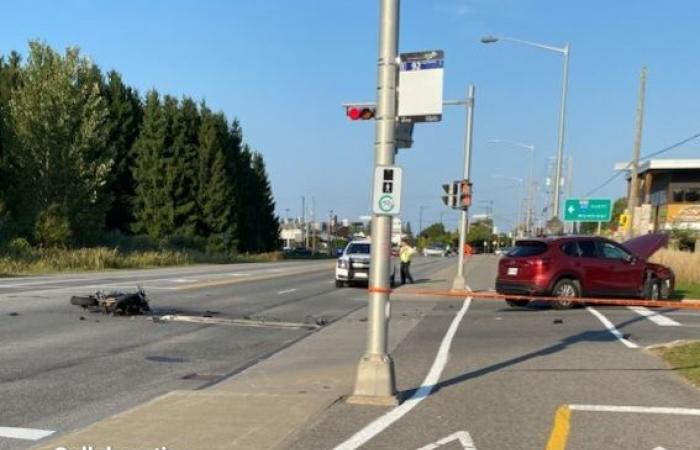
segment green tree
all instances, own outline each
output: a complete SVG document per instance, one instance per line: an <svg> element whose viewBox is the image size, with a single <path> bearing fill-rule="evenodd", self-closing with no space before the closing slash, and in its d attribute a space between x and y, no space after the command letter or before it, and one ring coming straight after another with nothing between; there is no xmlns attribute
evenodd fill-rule
<svg viewBox="0 0 700 450"><path fill-rule="evenodd" d="M111 205L106 216L106 225L108 229L117 229L123 232L129 232L131 223L135 221L133 209L135 190L133 171L135 163L134 144L139 134L143 115L143 109L137 92L124 84L119 74L113 70L107 74L107 83L104 89L104 95L108 106L109 116L107 127L109 151L114 157L114 163L107 184L107 190L111 196Z"/></svg>
<svg viewBox="0 0 700 450"><path fill-rule="evenodd" d="M257 198L254 203L257 213L249 218L252 223L255 219L256 224L255 229L255 244L254 251L263 252L272 251L278 248L279 234L279 220L275 213L275 204L264 161L261 153L254 153L252 160L252 170L256 189L255 193Z"/></svg>
<svg viewBox="0 0 700 450"><path fill-rule="evenodd" d="M5 63L5 57L0 57L0 232L4 231L3 229L8 217L8 213L7 206L5 202L7 189L10 185L8 182L11 178L8 172L7 161L8 154L10 151L12 130L10 112L10 103L11 93L20 86L22 73L21 58L16 52L11 52Z"/></svg>
<svg viewBox="0 0 700 450"><path fill-rule="evenodd" d="M227 142L229 138L227 121L223 114L214 114L202 104L201 113L202 118L199 133L198 208L201 213L200 234L210 237L210 244L211 250L230 250L235 243L235 223L232 216L234 202L233 193L233 180L229 175L227 168L228 163L226 149Z"/></svg>
<svg viewBox="0 0 700 450"><path fill-rule="evenodd" d="M135 221L132 226L133 231L137 233L145 233L155 239L162 239L171 235L174 230L174 209L171 197L171 177L168 172L172 157L172 153L169 149L172 143L173 99L166 97L165 101L168 105L168 113L156 90L152 90L147 95L144 107L144 113L141 131L134 145L135 163L133 171L133 175L135 182L134 211Z"/></svg>
<svg viewBox="0 0 700 450"><path fill-rule="evenodd" d="M492 221L488 218L483 220L478 220L470 224L468 233L466 237L467 243L474 247L483 247L485 241L490 241L492 234Z"/></svg>
<svg viewBox="0 0 700 450"><path fill-rule="evenodd" d="M200 216L197 206L199 158L199 145L198 136L201 120L196 103L191 99L186 97L180 104L173 121L172 163L170 169L175 231L175 235L190 238L196 236Z"/></svg>
<svg viewBox="0 0 700 450"><path fill-rule="evenodd" d="M108 203L104 187L113 160L106 148L105 122L108 112L101 94L95 67L74 48L67 49L64 55L60 55L45 44L34 41L29 43L30 51L22 76L23 82L11 93L10 110L13 132L13 144L6 158L11 180L8 204L24 236L32 235L39 215L51 209L63 211L70 224L70 235L77 241L88 241L103 229L105 213Z"/></svg>

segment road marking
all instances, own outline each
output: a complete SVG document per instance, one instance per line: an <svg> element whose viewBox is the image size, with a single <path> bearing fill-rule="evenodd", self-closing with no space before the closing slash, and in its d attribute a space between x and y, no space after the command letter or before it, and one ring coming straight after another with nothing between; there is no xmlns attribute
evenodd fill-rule
<svg viewBox="0 0 700 450"><path fill-rule="evenodd" d="M290 293L297 291L297 289L295 288L291 288L293 289L289 289L280 291L277 292L278 295L282 295Z"/></svg>
<svg viewBox="0 0 700 450"><path fill-rule="evenodd" d="M447 362L452 341L461 322L471 303L472 297L467 297L461 308L454 318L444 336L435 359L428 374L419 388L411 397L395 408L372 422L335 448L335 450L354 450L366 443L409 412L431 393L438 381Z"/></svg>
<svg viewBox="0 0 700 450"><path fill-rule="evenodd" d="M565 450L570 429L571 415L571 411L600 412L627 413L656 414L693 416L700 416L700 409L693 408L671 407L618 406L608 405L573 405L563 405L558 408L555 414L554 424L545 450ZM662 447L658 447L653 450L666 450Z"/></svg>
<svg viewBox="0 0 700 450"><path fill-rule="evenodd" d="M36 441L51 435L56 432L48 430L32 429L28 428L6 427L0 427L0 437L16 439Z"/></svg>
<svg viewBox="0 0 700 450"><path fill-rule="evenodd" d="M464 450L477 450L470 435L467 431L458 431L448 436L433 443L427 445L416 450L433 450L452 442L457 441L461 444Z"/></svg>
<svg viewBox="0 0 700 450"><path fill-rule="evenodd" d="M639 346L625 338L621 332L602 314L595 309L589 306L585 308L598 318L613 335L622 343L629 348L639 348Z"/></svg>
<svg viewBox="0 0 700 450"><path fill-rule="evenodd" d="M565 450L570 430L570 420L571 410L568 405L562 405L557 410L555 414L554 424L545 450Z"/></svg>
<svg viewBox="0 0 700 450"><path fill-rule="evenodd" d="M176 283L191 283L199 281L196 279L181 278L177 278L175 279L167 279L164 281L168 281Z"/></svg>
<svg viewBox="0 0 700 450"><path fill-rule="evenodd" d="M660 326L680 326L682 325L678 322L655 311L649 310L648 308L641 306L630 306L627 308L646 318Z"/></svg>

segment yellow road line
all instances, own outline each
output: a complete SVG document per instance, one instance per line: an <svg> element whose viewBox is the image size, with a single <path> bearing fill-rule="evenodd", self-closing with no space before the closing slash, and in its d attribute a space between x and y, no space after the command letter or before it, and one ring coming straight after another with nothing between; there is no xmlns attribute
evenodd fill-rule
<svg viewBox="0 0 700 450"><path fill-rule="evenodd" d="M571 410L568 405L562 405L556 411L552 430L545 450L565 450L570 429L570 424Z"/></svg>

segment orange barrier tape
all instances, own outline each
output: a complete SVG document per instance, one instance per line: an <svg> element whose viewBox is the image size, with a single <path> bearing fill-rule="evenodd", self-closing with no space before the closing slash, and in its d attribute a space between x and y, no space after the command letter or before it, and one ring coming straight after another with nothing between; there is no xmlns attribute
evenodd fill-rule
<svg viewBox="0 0 700 450"><path fill-rule="evenodd" d="M390 294L394 291L391 289L384 288L371 286L367 288L370 293L383 293Z"/></svg>
<svg viewBox="0 0 700 450"><path fill-rule="evenodd" d="M700 310L700 300L692 299L679 301L665 300L621 299L578 297L574 299L566 297L531 296L521 295L505 295L490 291L453 290L449 291L433 290L401 290L400 294L405 295L448 297L471 297L477 300L500 300L511 299L515 300L544 301L573 300L577 303L582 303L598 305L619 306L639 306L658 307L680 309L696 309Z"/></svg>

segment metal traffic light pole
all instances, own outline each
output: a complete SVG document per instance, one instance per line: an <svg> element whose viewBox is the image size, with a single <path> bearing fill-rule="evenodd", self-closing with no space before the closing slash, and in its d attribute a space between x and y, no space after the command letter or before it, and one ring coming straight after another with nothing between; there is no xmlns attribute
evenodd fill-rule
<svg viewBox="0 0 700 450"><path fill-rule="evenodd" d="M368 327L368 337L366 353L359 362L354 392L347 400L351 403L393 405L398 403L393 362L387 351L387 339L390 308L389 301L390 288L389 279L391 260L391 234L392 216L376 214L372 215L369 287ZM375 130L375 168L394 165L395 149L395 125L397 113L397 81L398 75L397 56L398 52L399 0L381 0L379 43L377 103Z"/></svg>
<svg viewBox="0 0 700 450"><path fill-rule="evenodd" d="M473 133L473 119L475 99L475 88L473 84L468 87L467 103L466 128L464 146L464 179L470 181L470 173ZM453 281L452 289L456 290L464 290L466 286L464 275L464 250L466 239L468 216L468 209L463 209L460 213L459 235L458 264L457 272Z"/></svg>

